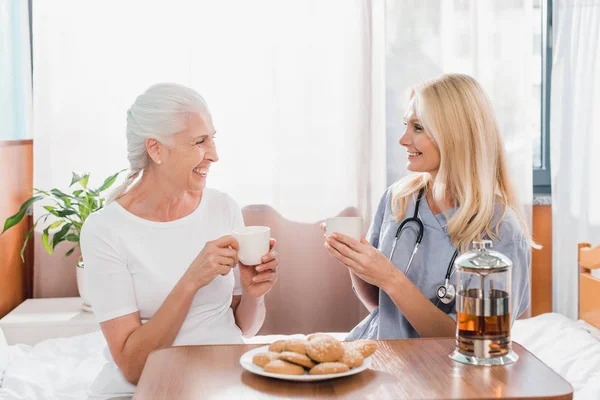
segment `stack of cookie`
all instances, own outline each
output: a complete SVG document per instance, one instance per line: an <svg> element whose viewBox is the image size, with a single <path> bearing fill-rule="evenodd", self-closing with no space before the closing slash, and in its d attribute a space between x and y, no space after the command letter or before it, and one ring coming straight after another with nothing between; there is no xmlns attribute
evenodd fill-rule
<svg viewBox="0 0 600 400"><path fill-rule="evenodd" d="M364 359L374 353L376 349L376 342L368 340L361 340L349 342L341 342L327 334L318 333L307 336L307 340L293 339L276 341L269 346L268 352L256 354L253 358L253 363L264 368L265 372L293 375L303 375L307 369L311 375L316 375L342 373L362 365Z"/></svg>

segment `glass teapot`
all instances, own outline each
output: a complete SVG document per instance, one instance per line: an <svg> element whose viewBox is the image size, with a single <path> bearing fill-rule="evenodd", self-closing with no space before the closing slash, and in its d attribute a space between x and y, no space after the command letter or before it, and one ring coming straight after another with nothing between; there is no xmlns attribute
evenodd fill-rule
<svg viewBox="0 0 600 400"><path fill-rule="evenodd" d="M512 263L510 259L501 253L491 250L492 244L491 240L473 241L473 249L457 258L455 263L457 292L456 297L456 348L450 356L453 360L468 364L479 365L504 365L513 363L518 360L518 355L512 350L510 337L512 301L511 296L511 281Z"/></svg>

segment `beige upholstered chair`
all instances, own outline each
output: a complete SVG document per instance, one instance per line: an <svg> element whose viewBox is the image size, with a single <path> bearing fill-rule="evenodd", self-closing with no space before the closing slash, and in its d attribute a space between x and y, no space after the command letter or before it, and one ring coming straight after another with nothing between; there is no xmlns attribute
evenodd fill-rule
<svg viewBox="0 0 600 400"><path fill-rule="evenodd" d="M245 206L243 213L246 225L262 225L271 227L271 236L277 240L276 249L280 257L279 279L276 285L266 296L267 316L259 334L282 334L309 333L321 331L330 332L345 332L350 330L367 315L367 311L354 294L347 269L328 254L323 245L324 241L323 232L320 228L320 220L310 224L293 222L286 219L269 206L263 205ZM356 215L355 210L349 209L340 214L345 216Z"/></svg>

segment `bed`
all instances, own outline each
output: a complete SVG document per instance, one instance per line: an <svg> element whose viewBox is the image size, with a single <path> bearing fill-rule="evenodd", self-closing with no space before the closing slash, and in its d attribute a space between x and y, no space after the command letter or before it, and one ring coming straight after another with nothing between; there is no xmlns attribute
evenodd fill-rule
<svg viewBox="0 0 600 400"><path fill-rule="evenodd" d="M512 339L525 347L573 385L576 400L600 400L600 295L600 279L594 276L593 271L600 271L600 246L593 248L584 244L579 248L580 271L580 320L574 321L559 314L549 313L526 319L516 321L512 330ZM32 347L24 345L7 346L0 330L0 398L4 400L57 399L87 399L89 394L89 389L106 362L103 354L106 344L100 332L92 333L69 338L45 340ZM271 343L284 335L268 335L251 338L248 343ZM334 333L336 337L343 338L344 333Z"/></svg>

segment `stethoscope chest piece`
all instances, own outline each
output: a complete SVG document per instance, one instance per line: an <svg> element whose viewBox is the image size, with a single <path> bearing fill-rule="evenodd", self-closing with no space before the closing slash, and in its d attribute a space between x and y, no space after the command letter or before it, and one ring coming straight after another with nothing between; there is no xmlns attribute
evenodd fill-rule
<svg viewBox="0 0 600 400"><path fill-rule="evenodd" d="M455 286L449 283L449 279L446 279L444 284L438 287L436 294L438 298L442 303L446 304L450 304L454 300L456 293Z"/></svg>

